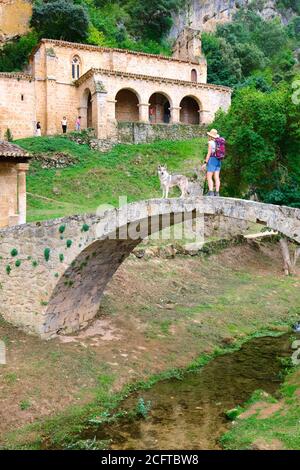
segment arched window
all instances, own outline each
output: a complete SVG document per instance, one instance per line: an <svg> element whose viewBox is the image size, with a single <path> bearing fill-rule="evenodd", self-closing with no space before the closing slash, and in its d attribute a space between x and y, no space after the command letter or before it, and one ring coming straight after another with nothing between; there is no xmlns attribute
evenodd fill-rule
<svg viewBox="0 0 300 470"><path fill-rule="evenodd" d="M197 82L197 73L196 69L192 69L191 74L191 81L193 82Z"/></svg>
<svg viewBox="0 0 300 470"><path fill-rule="evenodd" d="M77 80L80 76L80 60L78 56L74 56L74 57L72 61L72 78L73 80Z"/></svg>

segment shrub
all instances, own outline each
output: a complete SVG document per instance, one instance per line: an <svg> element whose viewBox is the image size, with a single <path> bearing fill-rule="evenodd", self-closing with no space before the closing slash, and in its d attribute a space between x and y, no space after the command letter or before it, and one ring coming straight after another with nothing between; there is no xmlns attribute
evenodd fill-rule
<svg viewBox="0 0 300 470"><path fill-rule="evenodd" d="M39 32L40 36L53 39L59 39L74 42L81 42L86 40L88 36L89 24L89 17L87 11L83 5L75 4L71 1L59 0L55 0L44 3L36 3L33 8L33 12L30 24L35 30Z"/></svg>
<svg viewBox="0 0 300 470"><path fill-rule="evenodd" d="M50 257L50 252L51 252L50 248L46 248L44 251L44 257L47 262L49 261Z"/></svg>

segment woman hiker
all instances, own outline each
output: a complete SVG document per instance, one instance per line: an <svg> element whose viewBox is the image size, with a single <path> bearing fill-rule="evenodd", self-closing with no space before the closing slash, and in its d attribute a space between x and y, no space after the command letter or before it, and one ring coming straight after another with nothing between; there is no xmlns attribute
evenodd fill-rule
<svg viewBox="0 0 300 470"><path fill-rule="evenodd" d="M210 132L206 132L209 138L208 147L208 151L204 165L203 164L202 169L207 171L207 178L209 190L207 196L220 196L220 173L222 164L220 159L215 156L216 152L216 140L220 137L216 129L212 129ZM215 192L214 189L214 181L215 183Z"/></svg>

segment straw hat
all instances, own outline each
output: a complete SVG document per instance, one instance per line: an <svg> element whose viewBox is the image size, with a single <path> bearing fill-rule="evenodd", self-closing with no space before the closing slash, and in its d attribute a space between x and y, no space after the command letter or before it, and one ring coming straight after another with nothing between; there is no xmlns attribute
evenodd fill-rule
<svg viewBox="0 0 300 470"><path fill-rule="evenodd" d="M215 138L213 139L219 138L219 135L217 130L215 129L210 130L212 131L207 132L207 135L210 137Z"/></svg>

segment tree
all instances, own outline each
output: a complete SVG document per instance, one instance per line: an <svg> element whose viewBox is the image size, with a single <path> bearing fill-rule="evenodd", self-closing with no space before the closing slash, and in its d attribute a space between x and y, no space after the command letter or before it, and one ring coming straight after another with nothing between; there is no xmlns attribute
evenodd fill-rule
<svg viewBox="0 0 300 470"><path fill-rule="evenodd" d="M14 41L6 43L0 51L0 72L5 72L20 71L26 64L27 66L29 56L33 48L37 45L38 41L38 37L35 32L31 32L26 35Z"/></svg>
<svg viewBox="0 0 300 470"><path fill-rule="evenodd" d="M130 12L131 19L131 23L129 26L133 35L137 38L142 39L159 40L166 36L172 25L172 13L178 9L182 3L182 0L154 0L146 2L139 0L132 0L128 2L127 11Z"/></svg>
<svg viewBox="0 0 300 470"><path fill-rule="evenodd" d="M231 107L228 113L219 113L213 125L228 141L228 157L225 161L224 168L224 182L227 193L231 195L244 196L252 190L256 192L264 202L300 207L300 130L300 106L292 103L290 88L286 85L267 94L250 87L237 91Z"/></svg>
<svg viewBox="0 0 300 470"><path fill-rule="evenodd" d="M34 4L33 13L30 24L39 34L42 37L53 39L59 39L74 42L84 41L87 39L89 30L89 19L87 11L82 5L75 4L70 0L56 0L45 3Z"/></svg>
<svg viewBox="0 0 300 470"><path fill-rule="evenodd" d="M221 85L232 86L236 85L241 80L242 76L241 64L238 58L235 57L231 45L227 43L225 39L217 37L213 34L202 33L202 47L208 63L208 82Z"/></svg>

